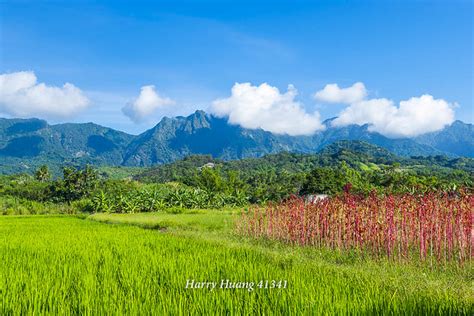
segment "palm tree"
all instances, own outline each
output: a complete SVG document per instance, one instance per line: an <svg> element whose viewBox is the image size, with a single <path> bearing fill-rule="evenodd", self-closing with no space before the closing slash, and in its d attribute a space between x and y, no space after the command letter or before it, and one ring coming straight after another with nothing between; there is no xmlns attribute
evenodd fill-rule
<svg viewBox="0 0 474 316"><path fill-rule="evenodd" d="M51 176L50 172L49 171L48 166L44 165L43 165L36 171L35 176L35 177L38 181L43 182L50 180Z"/></svg>

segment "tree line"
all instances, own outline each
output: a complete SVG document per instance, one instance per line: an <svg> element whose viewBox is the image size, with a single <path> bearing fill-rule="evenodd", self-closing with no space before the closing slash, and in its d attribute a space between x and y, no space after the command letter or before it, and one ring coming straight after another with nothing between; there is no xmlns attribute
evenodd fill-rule
<svg viewBox="0 0 474 316"><path fill-rule="evenodd" d="M0 199L3 203L3 211L23 207L38 208L38 203L46 203L53 208L59 205L69 211L96 212L143 212L158 211L179 212L191 208L208 208L239 207L247 205L282 201L293 195L302 196L316 194L338 195L349 188L353 193L367 195L371 193L384 194L399 194L403 193L422 194L433 191L444 191L473 190L473 175L464 170L446 169L433 173L415 171L395 162L389 165L381 164L364 164L365 168L357 168L342 160L333 166L314 166L309 159L303 162L295 160L293 155L281 155L279 160L266 165L257 159L253 161L251 167L235 164L233 168L217 163L209 163L209 158L197 157L190 157L180 162L160 167L162 179L155 177L155 181L145 178L110 179L89 165L83 168L64 167L62 177L53 179L47 166L40 166L33 176L24 175L4 176L0 177Z"/></svg>

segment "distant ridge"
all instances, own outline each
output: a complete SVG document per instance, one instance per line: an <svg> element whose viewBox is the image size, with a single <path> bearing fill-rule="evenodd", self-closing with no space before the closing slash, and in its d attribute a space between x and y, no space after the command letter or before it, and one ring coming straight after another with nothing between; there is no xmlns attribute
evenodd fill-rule
<svg viewBox="0 0 474 316"><path fill-rule="evenodd" d="M330 119L325 121L326 130L310 136L293 136L272 134L261 129L246 129L236 125L229 124L226 119L214 117L202 111L198 111L186 117L164 118L154 127L137 136L132 135L92 123L76 124L71 123L50 125L45 120L33 119L0 119L0 172L5 173L28 171L42 164L57 165L70 164L77 165L148 166L171 162L193 154L209 154L216 158L227 160L261 156L284 151L304 153L315 153L333 143L343 140L363 141L380 147L400 156L430 156L438 155L474 157L474 125L457 121L440 131L423 135L412 139L391 139L368 130L368 126L351 125L343 127L330 127Z"/></svg>
<svg viewBox="0 0 474 316"><path fill-rule="evenodd" d="M448 127L440 131L422 135L414 139L418 142L418 143L428 145L445 152L467 157L474 157L474 125L464 123L458 120Z"/></svg>

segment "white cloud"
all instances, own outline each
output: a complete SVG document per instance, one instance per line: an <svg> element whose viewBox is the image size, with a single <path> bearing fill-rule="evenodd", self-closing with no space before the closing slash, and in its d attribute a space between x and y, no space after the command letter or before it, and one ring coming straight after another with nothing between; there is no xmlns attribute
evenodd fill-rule
<svg viewBox="0 0 474 316"><path fill-rule="evenodd" d="M324 128L320 121L319 112L311 114L305 112L300 103L295 100L297 93L296 89L291 85L288 86L288 91L282 94L277 88L264 83L259 86L253 86L249 83L235 83L231 91L231 96L228 98L215 100L212 104L211 108L211 112L218 117L223 117L228 116L229 123L252 129L260 128L267 131L278 134L299 135L309 135Z"/></svg>
<svg viewBox="0 0 474 316"><path fill-rule="evenodd" d="M37 78L34 72L26 71L22 72L9 73L0 75L0 112L13 116L20 117L27 117L36 116L46 118L69 117L77 113L86 108L90 104L89 100L80 89L69 83L66 83L61 87L48 86L43 83L37 83Z"/></svg>
<svg viewBox="0 0 474 316"><path fill-rule="evenodd" d="M367 92L365 86L362 82L356 82L350 87L345 88L341 88L336 84L328 84L321 90L315 93L313 96L317 101L328 103L336 103L351 104L363 100L367 96Z"/></svg>
<svg viewBox="0 0 474 316"><path fill-rule="evenodd" d="M153 85L149 85L141 87L140 95L133 101L128 103L122 108L122 112L134 122L137 123L141 123L147 120L155 111L168 105L171 105L175 103L173 100L160 96Z"/></svg>
<svg viewBox="0 0 474 316"><path fill-rule="evenodd" d="M367 124L378 126L385 124L388 121L396 114L396 109L394 106L392 101L387 99L382 98L380 99L363 100L352 104L341 111L336 119L332 121L332 125L337 126L344 126L352 124L362 125Z"/></svg>
<svg viewBox="0 0 474 316"><path fill-rule="evenodd" d="M344 109L332 123L335 126L343 126L351 124L359 124L357 125L369 124L369 130L374 131L389 137L414 137L426 133L440 130L454 121L454 115L453 106L442 99L435 99L430 95L425 94L420 97L413 97L405 101L401 101L398 107L394 105L393 101L385 99L376 99L366 100L354 103Z"/></svg>
<svg viewBox="0 0 474 316"><path fill-rule="evenodd" d="M453 106L443 99L435 99L430 95L423 95L420 97L413 97L407 100L401 101L395 116L384 126L379 127L380 133L389 135L391 134L409 137L413 137L422 134L439 130L450 124L454 121L454 115Z"/></svg>

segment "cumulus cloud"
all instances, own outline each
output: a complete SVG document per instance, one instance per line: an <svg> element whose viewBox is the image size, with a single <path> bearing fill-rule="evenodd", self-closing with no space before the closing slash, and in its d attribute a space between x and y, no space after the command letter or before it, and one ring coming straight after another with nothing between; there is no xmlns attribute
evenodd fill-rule
<svg viewBox="0 0 474 316"><path fill-rule="evenodd" d="M454 116L453 105L442 99L435 99L430 95L426 94L419 97L414 97L400 102L398 107L394 105L393 101L385 99L373 99L356 102L344 109L332 123L335 126L343 126L351 124L359 124L357 125L369 124L369 130L373 131L392 138L405 137L414 137L426 133L440 130L454 121Z"/></svg>
<svg viewBox="0 0 474 316"><path fill-rule="evenodd" d="M77 113L86 108L90 104L89 100L80 89L69 83L65 83L62 87L49 86L43 83L37 83L37 78L34 72L28 71L21 72L9 73L0 75L0 112L13 116L20 117L29 117L33 116L44 117L51 117L55 118L60 117L69 117Z"/></svg>
<svg viewBox="0 0 474 316"><path fill-rule="evenodd" d="M294 101L297 94L296 88L289 84L287 93L281 93L277 88L264 83L259 86L254 86L249 83L235 83L232 88L230 97L216 100L212 103L211 112L218 117L228 117L229 123L252 129L260 128L267 131L278 134L299 135L309 135L324 128L320 121L319 113L317 112L311 114L306 112L298 101Z"/></svg>
<svg viewBox="0 0 474 316"><path fill-rule="evenodd" d="M362 125L367 124L378 126L382 125L389 121L396 113L396 109L392 101L387 99L382 98L378 99L365 100L354 103L347 107L339 113L338 117L332 121L332 126L344 126L352 124Z"/></svg>
<svg viewBox="0 0 474 316"><path fill-rule="evenodd" d="M367 96L367 92L365 86L362 82L355 82L352 86L345 88L341 88L336 84L328 84L321 90L315 93L313 96L317 101L328 103L336 103L351 104L363 100Z"/></svg>
<svg viewBox="0 0 474 316"><path fill-rule="evenodd" d="M159 109L175 103L174 101L168 98L160 96L153 85L142 86L139 96L133 101L128 103L122 108L122 112L134 122L137 123L141 123L147 120L154 113Z"/></svg>

